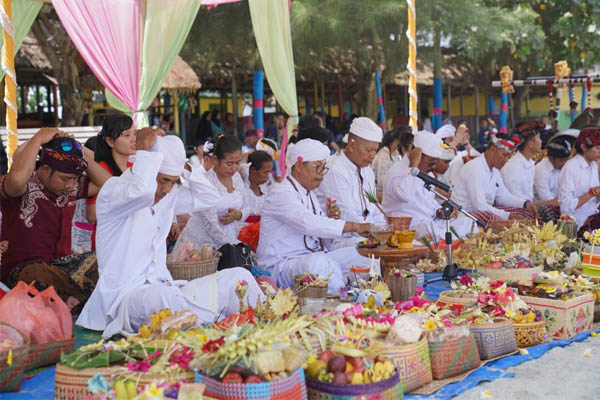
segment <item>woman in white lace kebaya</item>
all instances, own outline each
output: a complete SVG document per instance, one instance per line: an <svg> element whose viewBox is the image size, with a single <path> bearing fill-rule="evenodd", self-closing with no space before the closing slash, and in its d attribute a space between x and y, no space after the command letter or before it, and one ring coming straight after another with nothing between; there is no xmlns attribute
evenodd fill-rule
<svg viewBox="0 0 600 400"><path fill-rule="evenodd" d="M221 198L216 208L207 209L193 214L179 238L172 254L177 254L178 247L187 242L192 242L197 250L204 244L212 244L216 249L227 243L234 244L238 243L237 235L242 226L241 222L246 220L249 214L249 210L244 200L245 187L242 179L238 172L242 156L241 150L242 144L234 135L221 135L215 143L214 154L217 160L213 168L206 172L207 178L220 194Z"/></svg>

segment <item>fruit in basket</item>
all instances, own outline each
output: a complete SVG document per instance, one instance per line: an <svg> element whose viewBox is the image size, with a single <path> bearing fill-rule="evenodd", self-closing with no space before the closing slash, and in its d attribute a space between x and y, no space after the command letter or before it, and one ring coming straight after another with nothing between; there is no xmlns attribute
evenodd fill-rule
<svg viewBox="0 0 600 400"><path fill-rule="evenodd" d="M223 377L222 382L225 383L243 383L244 381L241 375L236 372L229 372Z"/></svg>
<svg viewBox="0 0 600 400"><path fill-rule="evenodd" d="M325 363L330 362L328 361L336 355L331 351L331 350L327 350L325 351L319 355L318 359L327 362Z"/></svg>
<svg viewBox="0 0 600 400"><path fill-rule="evenodd" d="M318 379L319 375L320 375L321 371L323 371L327 372L327 362L323 360L315 360L309 364L307 370L307 374L310 378L314 379Z"/></svg>
<svg viewBox="0 0 600 400"><path fill-rule="evenodd" d="M262 383L263 381L261 378L255 375L249 375L244 381L245 384L256 383Z"/></svg>
<svg viewBox="0 0 600 400"><path fill-rule="evenodd" d="M346 362L344 358L340 356L335 356L329 360L328 365L328 370L333 373L340 372L344 373L346 370Z"/></svg>
<svg viewBox="0 0 600 400"><path fill-rule="evenodd" d="M342 372L338 371L334 373L333 378L331 383L336 384L346 384L346 376L344 372Z"/></svg>
<svg viewBox="0 0 600 400"><path fill-rule="evenodd" d="M358 357L347 357L349 356L345 357L345 358L348 364L349 363L352 367L353 371L357 372L361 372L364 370L364 366L365 364L362 358Z"/></svg>
<svg viewBox="0 0 600 400"><path fill-rule="evenodd" d="M142 325L139 332L141 337L144 338L150 338L151 336L151 332L150 328L146 325Z"/></svg>
<svg viewBox="0 0 600 400"><path fill-rule="evenodd" d="M354 372L349 383L354 385L359 384L364 384L364 379L362 373L358 372Z"/></svg>

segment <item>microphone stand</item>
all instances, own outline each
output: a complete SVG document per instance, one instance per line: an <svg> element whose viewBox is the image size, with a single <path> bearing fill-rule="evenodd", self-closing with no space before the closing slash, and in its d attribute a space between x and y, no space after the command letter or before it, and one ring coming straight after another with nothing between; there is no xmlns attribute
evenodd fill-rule
<svg viewBox="0 0 600 400"><path fill-rule="evenodd" d="M431 184L425 182L424 187L431 192L437 197L442 200L441 208L444 215L444 219L446 220L446 229L445 238L446 246L447 264L444 270L441 278L430 280L427 283L443 279L443 280L450 281L457 277L459 268L458 264L452 262L452 233L450 229L450 221L452 213L455 209L482 227L485 227L485 225L461 206L447 197L439 193L433 189Z"/></svg>

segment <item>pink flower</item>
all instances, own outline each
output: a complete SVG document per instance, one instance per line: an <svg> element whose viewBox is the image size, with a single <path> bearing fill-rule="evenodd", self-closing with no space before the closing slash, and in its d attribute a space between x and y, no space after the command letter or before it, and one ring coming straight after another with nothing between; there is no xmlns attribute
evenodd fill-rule
<svg viewBox="0 0 600 400"><path fill-rule="evenodd" d="M477 296L477 300L480 304L484 304L486 305L490 302L491 298L489 294L487 293L479 293Z"/></svg>
<svg viewBox="0 0 600 400"><path fill-rule="evenodd" d="M409 311L413 306L413 305L412 301L403 301L401 302L397 302L395 306L395 309L401 311L399 310L405 311Z"/></svg>
<svg viewBox="0 0 600 400"><path fill-rule="evenodd" d="M416 287L415 290L415 294L418 296L422 295L424 292L424 288L422 287Z"/></svg>
<svg viewBox="0 0 600 400"><path fill-rule="evenodd" d="M467 274L460 276L459 281L460 283L465 286L468 286L474 283L471 277Z"/></svg>
<svg viewBox="0 0 600 400"><path fill-rule="evenodd" d="M449 328L452 327L452 323L449 320L445 319L441 319L441 321L444 326Z"/></svg>
<svg viewBox="0 0 600 400"><path fill-rule="evenodd" d="M301 162L299 163L303 162L303 157L299 156L297 158L297 162Z"/></svg>
<svg viewBox="0 0 600 400"><path fill-rule="evenodd" d="M141 361L130 362L126 365L129 371L136 372L147 372L150 368L153 365L147 360L139 360Z"/></svg>
<svg viewBox="0 0 600 400"><path fill-rule="evenodd" d="M364 315L363 314L363 309L361 305L359 304L355 304L351 307L350 307L346 310L343 313L344 316L355 316L355 317Z"/></svg>
<svg viewBox="0 0 600 400"><path fill-rule="evenodd" d="M498 306L496 306L492 308L492 310L494 314L494 316L498 317L502 317L505 316L505 312L503 308Z"/></svg>

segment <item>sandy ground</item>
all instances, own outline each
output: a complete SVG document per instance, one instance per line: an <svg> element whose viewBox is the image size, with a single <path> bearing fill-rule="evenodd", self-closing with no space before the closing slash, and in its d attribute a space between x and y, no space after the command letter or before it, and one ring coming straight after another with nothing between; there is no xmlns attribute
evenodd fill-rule
<svg viewBox="0 0 600 400"><path fill-rule="evenodd" d="M565 348L555 348L539 358L508 369L504 372L511 372L515 374L514 378L498 379L492 382L483 383L453 399L462 400L488 399L517 400L546 400L550 399L563 400L600 400L600 337L589 337L586 341L573 343Z"/></svg>

